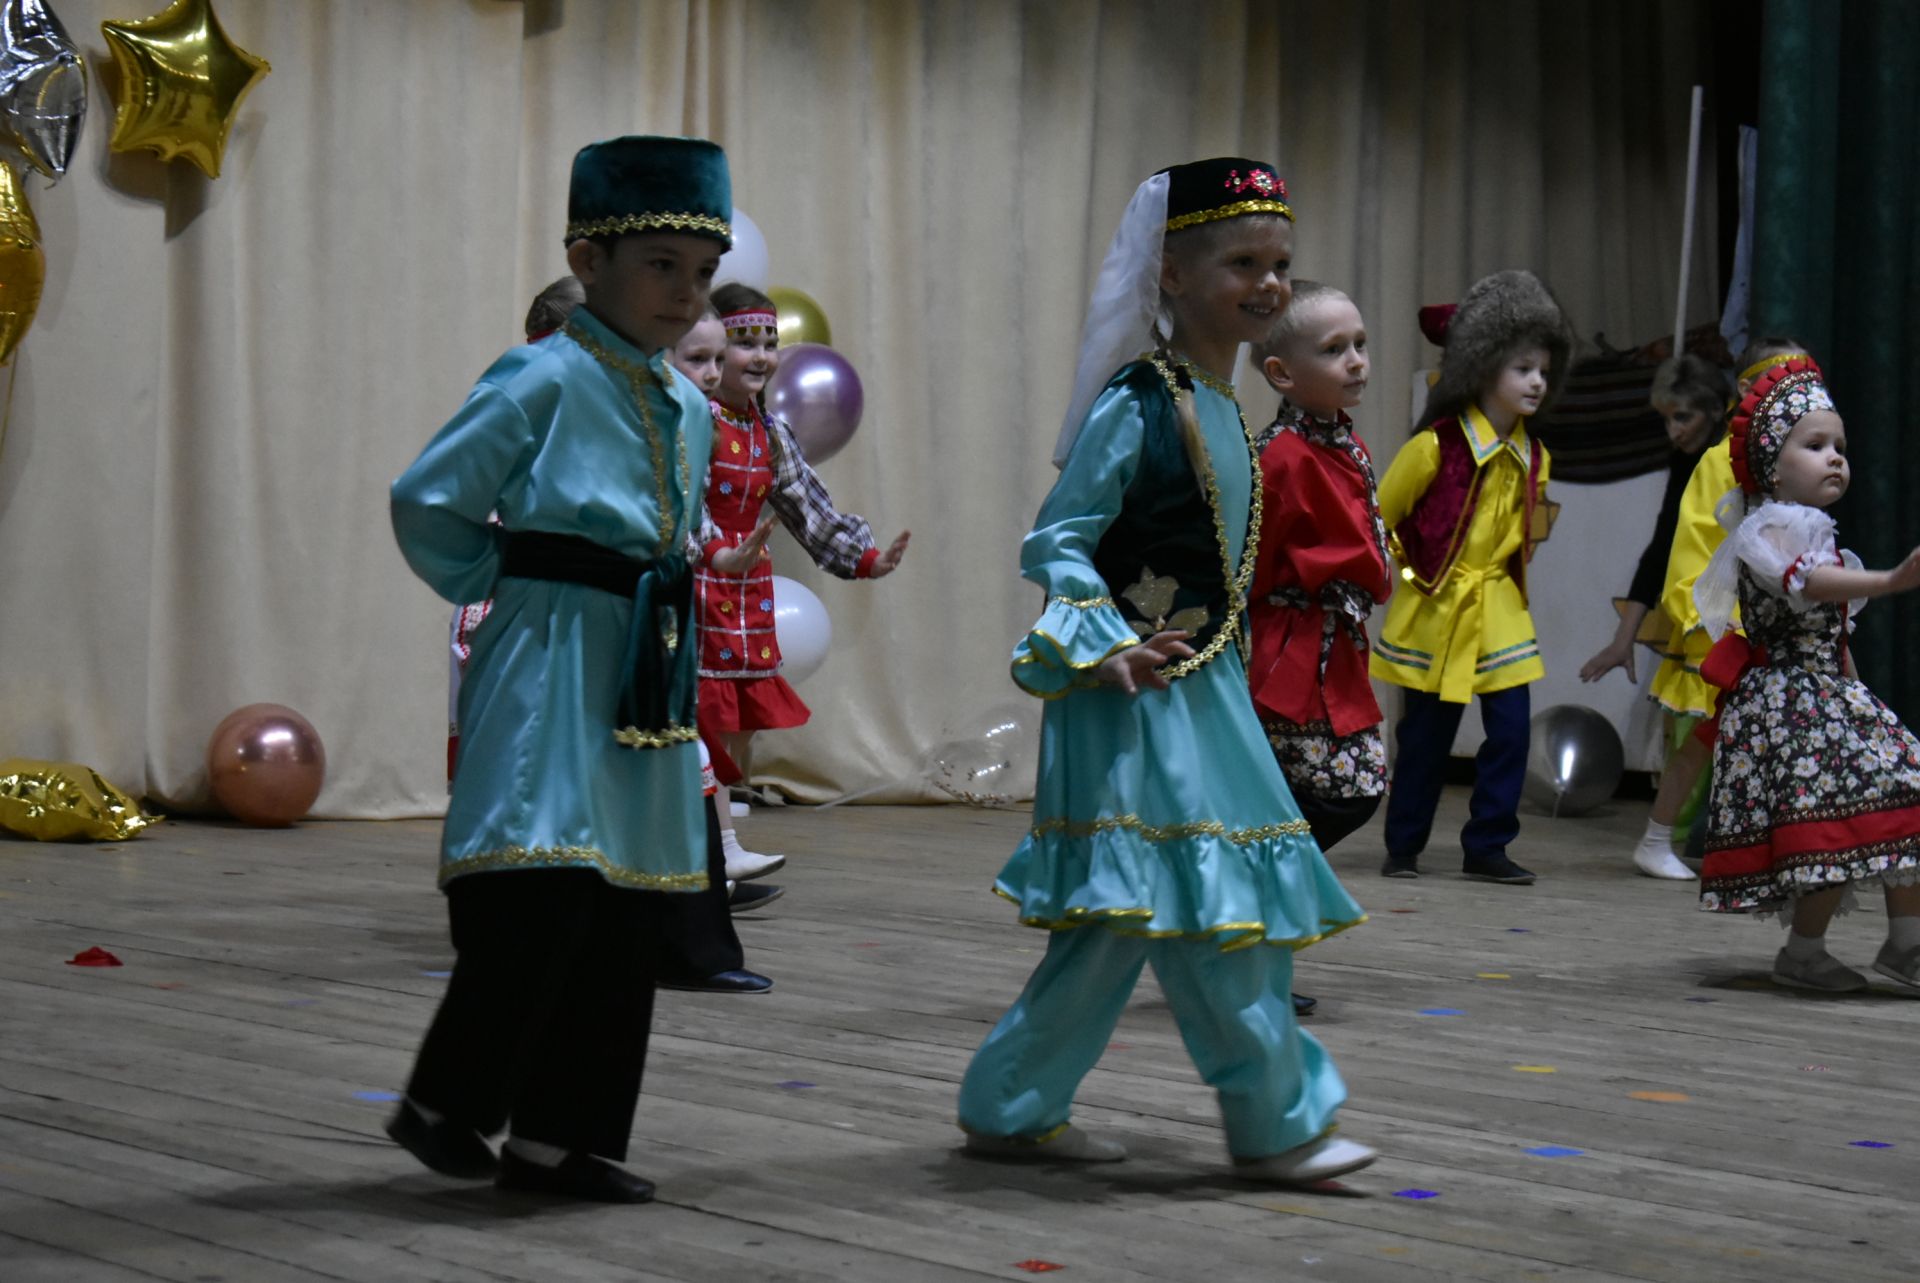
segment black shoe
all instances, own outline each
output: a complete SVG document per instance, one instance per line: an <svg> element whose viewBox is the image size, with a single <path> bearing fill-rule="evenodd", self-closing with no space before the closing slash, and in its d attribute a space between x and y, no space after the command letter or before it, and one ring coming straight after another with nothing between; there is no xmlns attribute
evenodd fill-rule
<svg viewBox="0 0 1920 1283"><path fill-rule="evenodd" d="M773 987L773 981L764 975L748 970L727 970L701 979L687 980L660 980L657 987L673 990L722 994L759 994L767 992Z"/></svg>
<svg viewBox="0 0 1920 1283"><path fill-rule="evenodd" d="M1417 878L1421 875L1417 865L1417 857L1399 858L1389 855L1381 867L1381 876L1392 878Z"/></svg>
<svg viewBox="0 0 1920 1283"><path fill-rule="evenodd" d="M785 893L782 886L759 883L752 884L740 882L735 884L729 898L729 907L732 913L737 914L752 912L766 907Z"/></svg>
<svg viewBox="0 0 1920 1283"><path fill-rule="evenodd" d="M1295 993L1291 995L1294 1015L1298 1018L1310 1015L1317 1005L1317 999Z"/></svg>
<svg viewBox="0 0 1920 1283"><path fill-rule="evenodd" d="M495 1184L499 1189L549 1194L589 1201L636 1204L653 1201L655 1187L652 1182L620 1166L583 1152L569 1153L559 1164L550 1167L532 1162L503 1147Z"/></svg>
<svg viewBox="0 0 1920 1283"><path fill-rule="evenodd" d="M404 1098L385 1126L386 1133L431 1170L449 1176L472 1179L494 1177L500 1165L487 1141L474 1129L444 1118L430 1123L412 1102Z"/></svg>
<svg viewBox="0 0 1920 1283"><path fill-rule="evenodd" d="M1535 881L1537 875L1511 861L1503 852L1497 855L1476 857L1468 855L1464 860L1462 872L1467 879L1513 885L1529 885Z"/></svg>

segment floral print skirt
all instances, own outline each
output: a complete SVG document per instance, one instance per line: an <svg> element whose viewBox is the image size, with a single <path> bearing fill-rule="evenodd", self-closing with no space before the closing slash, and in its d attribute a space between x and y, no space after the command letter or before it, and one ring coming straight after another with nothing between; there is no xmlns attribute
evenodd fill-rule
<svg viewBox="0 0 1920 1283"><path fill-rule="evenodd" d="M1335 735L1326 720L1301 724L1278 720L1263 720L1262 727L1290 789L1297 795L1329 799L1378 797L1386 793L1387 763L1383 737L1377 724L1342 736Z"/></svg>
<svg viewBox="0 0 1920 1283"><path fill-rule="evenodd" d="M1920 881L1920 742L1861 681L1792 665L1749 668L1725 699L1715 752L1701 890L1702 907L1711 911L1786 914L1799 895L1860 882L1899 884Z"/></svg>

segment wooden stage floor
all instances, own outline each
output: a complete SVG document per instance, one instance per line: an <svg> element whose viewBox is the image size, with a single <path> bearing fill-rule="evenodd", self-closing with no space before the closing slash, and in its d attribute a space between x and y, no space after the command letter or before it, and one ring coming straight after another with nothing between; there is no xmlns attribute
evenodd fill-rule
<svg viewBox="0 0 1920 1283"><path fill-rule="evenodd" d="M1334 857L1373 921L1301 955L1301 987L1322 1000L1309 1026L1333 1051L1352 1090L1343 1132L1385 1151L1342 1195L1262 1190L1227 1176L1212 1097L1197 1081L1149 973L1081 1100L1078 1119L1129 1144L1131 1161L1096 1169L1044 1170L964 1159L951 1121L958 1075L1044 944L985 889L1026 817L956 808L771 809L742 824L750 845L792 853L785 900L743 928L751 963L778 979L765 998L662 994L632 1165L660 1183L660 1203L639 1209L550 1204L427 1175L379 1132L450 963L441 898L431 887L437 824L314 823L284 833L172 822L115 849L0 843L0 1281L147 1280L949 1280L1034 1277L1017 1263L1062 1265L1062 1280L1911 1280L1920 1277L1920 1133L1913 1094L1920 1006L1885 981L1864 997L1809 999L1765 983L1779 929L1697 913L1691 887L1634 877L1625 854L1645 807L1623 804L1596 818L1528 821L1516 856L1544 875L1534 888L1378 879L1378 822ZM1837 954L1864 967L1885 925L1877 907L1836 926ZM125 960L114 970L62 965L96 944ZM1458 826L1465 796L1450 789L1439 827Z"/></svg>

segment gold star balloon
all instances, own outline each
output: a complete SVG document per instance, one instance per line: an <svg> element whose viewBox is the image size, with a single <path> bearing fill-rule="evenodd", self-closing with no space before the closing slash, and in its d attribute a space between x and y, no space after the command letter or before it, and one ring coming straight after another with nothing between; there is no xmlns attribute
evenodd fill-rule
<svg viewBox="0 0 1920 1283"><path fill-rule="evenodd" d="M120 92L110 149L119 152L150 148L166 160L184 156L212 179L219 175L228 133L242 102L255 83L271 70L269 63L237 46L222 28L208 0L174 0L162 13L146 19L102 22L101 26L120 73Z"/></svg>
<svg viewBox="0 0 1920 1283"><path fill-rule="evenodd" d="M0 163L0 364L8 360L33 321L41 295L45 274L45 261L37 221L11 165ZM0 431L4 431L4 419L0 419Z"/></svg>

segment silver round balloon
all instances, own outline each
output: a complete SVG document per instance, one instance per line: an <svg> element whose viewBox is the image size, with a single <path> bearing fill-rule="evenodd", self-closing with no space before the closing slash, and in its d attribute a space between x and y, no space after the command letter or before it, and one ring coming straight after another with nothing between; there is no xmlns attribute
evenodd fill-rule
<svg viewBox="0 0 1920 1283"><path fill-rule="evenodd" d="M76 46L44 0L5 0L0 6L0 138L19 150L32 166L52 180L65 175L87 106L86 71Z"/></svg>
<svg viewBox="0 0 1920 1283"><path fill-rule="evenodd" d="M1555 816L1573 816L1588 812L1611 798L1623 775L1626 759L1621 739L1611 722L1599 712L1585 706L1563 705L1544 710L1531 718L1528 760L1523 792L1528 802Z"/></svg>

